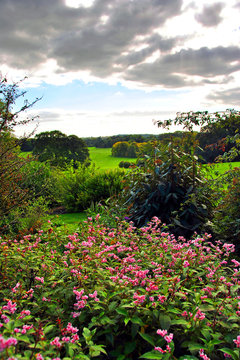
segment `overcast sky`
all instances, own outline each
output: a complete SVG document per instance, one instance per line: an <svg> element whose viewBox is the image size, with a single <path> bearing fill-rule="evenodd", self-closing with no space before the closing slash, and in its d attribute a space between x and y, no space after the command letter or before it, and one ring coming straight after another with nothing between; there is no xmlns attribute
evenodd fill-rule
<svg viewBox="0 0 240 360"><path fill-rule="evenodd" d="M29 76L25 82L30 100L42 96L42 100L35 105L31 112L39 116L37 132L48 131L57 129L67 134L75 134L81 137L133 133L158 133L162 131L153 124L153 119L162 119L173 118L178 111L200 110L219 111L229 108L240 109L240 13L240 0L228 0L222 1L206 0L0 0L0 70L3 75L14 81ZM18 129L18 134L21 134L28 129Z"/></svg>

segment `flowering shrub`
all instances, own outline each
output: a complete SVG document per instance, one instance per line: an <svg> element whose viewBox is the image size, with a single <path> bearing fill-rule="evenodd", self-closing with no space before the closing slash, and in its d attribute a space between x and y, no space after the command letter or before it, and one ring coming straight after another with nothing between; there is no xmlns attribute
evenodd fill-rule
<svg viewBox="0 0 240 360"><path fill-rule="evenodd" d="M235 360L239 359L240 337L240 278L240 262L233 257L234 246L230 244L212 243L210 235L197 236L187 241L182 237L175 239L173 235L161 231L160 222L156 217L148 226L137 230L130 224L123 222L112 229L102 225L98 215L95 219L89 218L78 234L66 235L57 232L52 228L34 235L27 235L20 239L0 239L0 359L42 359L46 360L69 359L148 359L220 359L231 358Z"/></svg>

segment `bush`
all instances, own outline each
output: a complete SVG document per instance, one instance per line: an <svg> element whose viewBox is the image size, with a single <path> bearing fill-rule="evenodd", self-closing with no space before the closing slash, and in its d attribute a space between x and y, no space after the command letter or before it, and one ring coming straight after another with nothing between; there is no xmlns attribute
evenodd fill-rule
<svg viewBox="0 0 240 360"><path fill-rule="evenodd" d="M234 360L238 360L240 343L239 334L239 261L229 258L235 247L230 244L213 245L210 241L210 236L206 234L187 241L183 237L177 241L172 234L163 232L157 217L146 227L138 231L129 224L120 222L115 230L102 225L97 216L82 227L79 234L68 235L55 233L54 228L47 228L35 235L28 235L18 240L6 239L0 241L0 307L1 321L0 350L3 358L30 359L93 359L173 359L180 360L187 359L196 360L200 357L223 360L226 354L230 355Z"/></svg>
<svg viewBox="0 0 240 360"><path fill-rule="evenodd" d="M135 164L127 161L122 161L119 163L119 167L122 168L126 168L126 169L131 167L134 166L135 166Z"/></svg>
<svg viewBox="0 0 240 360"><path fill-rule="evenodd" d="M210 194L211 190L198 163L194 152L186 153L182 150L182 146L171 141L164 149L162 144L159 148L155 142L153 156L146 156L138 161L139 166L126 175L127 185L122 193L123 199L122 200L128 214L129 220L133 221L136 227L140 227L145 225L155 216L159 217L170 229L177 236L184 236L189 237L195 232L201 232L211 216L212 206Z"/></svg>
<svg viewBox="0 0 240 360"><path fill-rule="evenodd" d="M235 168L228 171L218 179L215 180L215 186L218 190L217 195L218 193L217 205L214 211L214 215L212 220L213 226L213 231L216 237L224 241L230 241L234 243L236 247L236 251L240 253L240 189L240 168Z"/></svg>
<svg viewBox="0 0 240 360"><path fill-rule="evenodd" d="M57 187L59 187L60 193L60 200L62 205L66 207L67 211L74 212L82 211L88 208L92 204L97 203L102 200L106 199L119 193L122 188L122 179L125 172L118 170L113 170L101 172L97 172L94 166L88 167L82 166L77 169L70 169L63 173L62 177L59 177Z"/></svg>

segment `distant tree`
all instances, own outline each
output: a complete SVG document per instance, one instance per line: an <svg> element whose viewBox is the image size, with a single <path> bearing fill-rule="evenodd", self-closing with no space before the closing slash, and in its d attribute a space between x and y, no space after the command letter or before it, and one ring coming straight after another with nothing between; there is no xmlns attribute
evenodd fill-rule
<svg viewBox="0 0 240 360"><path fill-rule="evenodd" d="M128 153L129 143L126 141L120 141L115 143L112 148L112 156L117 157L128 157Z"/></svg>
<svg viewBox="0 0 240 360"><path fill-rule="evenodd" d="M55 130L56 131L44 132L40 133L35 136L35 145L33 151L34 154L38 156L39 161L47 161L53 166L67 167L71 162L75 168L78 166L78 163L82 163L88 159L89 159L89 154L88 149L84 141L80 138L74 135L68 136L59 131Z"/></svg>

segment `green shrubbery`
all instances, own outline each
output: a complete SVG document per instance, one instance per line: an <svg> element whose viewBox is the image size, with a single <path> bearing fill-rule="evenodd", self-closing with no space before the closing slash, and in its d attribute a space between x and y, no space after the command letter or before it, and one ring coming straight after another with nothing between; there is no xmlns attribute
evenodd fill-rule
<svg viewBox="0 0 240 360"><path fill-rule="evenodd" d="M58 190L59 202L70 212L75 212L85 210L93 204L97 203L110 197L118 194L122 188L122 179L125 172L118 170L112 170L101 172L96 171L95 167L93 166L88 167L83 165L76 169L69 169L59 175L56 181L56 186Z"/></svg>
<svg viewBox="0 0 240 360"><path fill-rule="evenodd" d="M177 360L207 358L214 360L223 360L227 353L234 360L238 360L240 343L239 332L239 269L240 263L232 257L234 246L230 244L211 244L209 235L197 236L188 241L183 238L176 240L174 236L162 230L160 221L156 218L151 223L138 231L130 224L119 222L117 228L113 229L103 226L98 216L83 225L79 233L72 234L56 233L50 223L47 229L35 235L28 235L18 239L5 238L0 240L0 313L1 320L0 351L3 358L26 359L66 359L150 359Z"/></svg>

